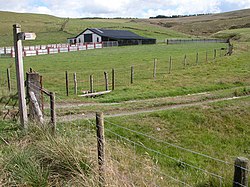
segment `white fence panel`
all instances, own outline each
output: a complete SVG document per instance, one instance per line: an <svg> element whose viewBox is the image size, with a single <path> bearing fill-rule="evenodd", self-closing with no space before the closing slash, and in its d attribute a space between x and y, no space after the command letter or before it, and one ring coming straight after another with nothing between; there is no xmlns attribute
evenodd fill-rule
<svg viewBox="0 0 250 187"><path fill-rule="evenodd" d="M28 50L24 52L24 56L36 56L37 54L36 50L29 50L28 52Z"/></svg>
<svg viewBox="0 0 250 187"><path fill-rule="evenodd" d="M38 51L38 55L41 55L48 54L48 50L46 49L39 49L41 50L36 50Z"/></svg>

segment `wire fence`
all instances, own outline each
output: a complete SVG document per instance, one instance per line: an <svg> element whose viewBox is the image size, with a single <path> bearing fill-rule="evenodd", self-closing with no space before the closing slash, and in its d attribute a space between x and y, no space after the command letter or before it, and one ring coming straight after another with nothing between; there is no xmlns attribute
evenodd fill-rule
<svg viewBox="0 0 250 187"><path fill-rule="evenodd" d="M249 169L236 165L230 160L225 160L206 154L206 147L203 152L197 151L171 142L156 136L153 132L149 134L132 128L126 125L113 122L112 118L104 119L105 128L104 132L105 136L105 151L104 149L105 159L104 173L105 183L109 186L204 186L202 185L225 187L233 184L244 187L248 187L233 180L234 167L236 166L249 173ZM85 144L92 150L88 153L92 155L96 160L91 167L92 172L96 181L94 185L102 184L99 177L100 173L98 167L97 153L95 145L100 140L96 135L96 130L97 124L94 120L74 121L74 111L68 111L67 115L69 119L71 115L73 120L66 123L61 123L57 128L57 133L64 134L68 137L76 136L80 142L84 136ZM64 113L65 108L52 109L50 108L44 111L45 118L49 124L50 118L49 112L53 109L55 113ZM57 94L56 101L62 105L70 105ZM43 88L37 86L30 82L28 83L42 92ZM47 96L43 101L49 105L50 101ZM218 152L213 155L220 155Z"/></svg>

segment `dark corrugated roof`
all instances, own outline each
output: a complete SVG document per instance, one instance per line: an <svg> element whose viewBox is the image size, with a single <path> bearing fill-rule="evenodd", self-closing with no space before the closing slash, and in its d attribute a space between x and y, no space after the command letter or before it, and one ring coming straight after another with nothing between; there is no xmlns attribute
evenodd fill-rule
<svg viewBox="0 0 250 187"><path fill-rule="evenodd" d="M148 39L154 39L152 38L148 38L140 36L130 31L126 30L112 30L104 29L92 28L89 28L85 29L85 30L75 37L73 38L76 38L81 35L87 30L89 30L101 36L110 38L115 39L133 39L137 40ZM70 39L74 39L72 38L67 38Z"/></svg>
<svg viewBox="0 0 250 187"><path fill-rule="evenodd" d="M150 38L146 38L138 35L130 31L124 30L111 30L103 29L91 28L88 30L90 30L95 33L101 36L106 37L107 37L115 39L148 39Z"/></svg>

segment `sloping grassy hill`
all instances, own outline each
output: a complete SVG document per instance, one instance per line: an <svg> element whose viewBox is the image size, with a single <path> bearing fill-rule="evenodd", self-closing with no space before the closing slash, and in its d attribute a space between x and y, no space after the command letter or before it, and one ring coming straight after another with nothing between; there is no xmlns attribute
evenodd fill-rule
<svg viewBox="0 0 250 187"><path fill-rule="evenodd" d="M147 37L153 37L162 40L166 38L177 37L187 37L187 35L171 30L166 28L158 27L141 22L137 22L133 19L78 19L60 18L48 15L38 14L16 13L8 12L4 12L0 11L0 25L1 23L0 32L0 46L7 46L12 45L13 39L12 32L13 24L18 23L22 25L22 31L31 32L36 32L37 36L36 41L25 41L25 45L39 44L60 43L65 43L68 37L72 37L78 34L82 31L87 28L106 28L123 29L130 30L140 35Z"/></svg>
<svg viewBox="0 0 250 187"><path fill-rule="evenodd" d="M78 34L86 28L102 28L123 29L130 30L142 36L156 38L159 42L167 38L177 38L197 36L211 36L221 37L221 35L211 35L223 30L231 29L239 35L240 30L235 30L233 29L246 28L250 27L249 21L250 17L250 9L236 11L210 15L165 19L79 19L59 18L54 16L39 14L17 13L0 11L0 25L1 23L0 32L0 46L7 46L12 45L12 24L18 23L22 25L22 30L24 31L37 33L37 39L34 41L26 41L24 45L57 43L65 43L68 37L72 37ZM240 37L246 38L245 35L240 34Z"/></svg>
<svg viewBox="0 0 250 187"><path fill-rule="evenodd" d="M241 29L236 29L226 30L220 31L212 35L215 37L220 38L231 38L235 40L237 40L241 42L246 42L250 41L250 28L239 28Z"/></svg>
<svg viewBox="0 0 250 187"><path fill-rule="evenodd" d="M180 18L154 19L141 19L136 21L141 22L147 23L151 25L156 25L158 26L172 29L176 31L188 34L199 36L208 36L219 31L224 30L238 28L243 28L250 27L249 23L250 15L250 9L246 9L244 10L234 11L225 13L215 14L210 15L196 16Z"/></svg>

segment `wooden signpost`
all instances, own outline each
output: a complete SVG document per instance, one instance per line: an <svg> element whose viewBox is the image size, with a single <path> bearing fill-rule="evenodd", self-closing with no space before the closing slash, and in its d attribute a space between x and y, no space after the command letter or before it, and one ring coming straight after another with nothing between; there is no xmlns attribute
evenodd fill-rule
<svg viewBox="0 0 250 187"><path fill-rule="evenodd" d="M19 106L20 122L23 128L26 128L27 126L28 120L27 113L27 109L25 95L24 77L23 64L23 57L22 44L22 40L33 40L36 38L36 34L34 33L27 33L21 32L21 25L17 24L14 24L13 27L13 34L14 42L15 56L16 74L17 84L18 94Z"/></svg>

